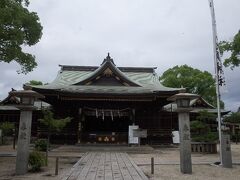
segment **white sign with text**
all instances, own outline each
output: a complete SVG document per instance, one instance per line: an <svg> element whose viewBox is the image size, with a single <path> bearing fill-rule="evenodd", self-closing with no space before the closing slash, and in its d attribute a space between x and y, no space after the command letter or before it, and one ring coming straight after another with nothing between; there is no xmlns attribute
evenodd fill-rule
<svg viewBox="0 0 240 180"><path fill-rule="evenodd" d="M133 130L139 129L139 126L137 125L133 125L129 126L128 141L129 144L138 144L139 142L139 138L138 137L134 137L133 134Z"/></svg>

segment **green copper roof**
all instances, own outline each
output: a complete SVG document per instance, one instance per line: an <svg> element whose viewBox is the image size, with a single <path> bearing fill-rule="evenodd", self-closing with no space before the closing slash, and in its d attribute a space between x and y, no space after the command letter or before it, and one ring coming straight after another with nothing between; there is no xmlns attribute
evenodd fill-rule
<svg viewBox="0 0 240 180"><path fill-rule="evenodd" d="M176 91L180 89L175 88L171 88L165 87L159 82L158 77L155 73L147 73L125 72L124 74L130 79L141 86L141 87L118 86L94 86L88 85L90 86L82 85L73 85L89 77L94 72L84 71L59 71L59 72L55 80L51 83L47 85L41 86L34 86L35 88L46 89L55 89L67 91L71 91L75 92L78 91L82 93L83 93L85 88L88 92L97 92L102 91L106 93L107 92L116 92L118 91L123 93L126 92L139 93L137 92L148 93L155 91Z"/></svg>
<svg viewBox="0 0 240 180"><path fill-rule="evenodd" d="M55 80L51 83L47 85L41 86L32 86L35 90L40 89L46 89L59 91L63 92L82 93L87 93L120 94L151 94L157 92L176 92L182 89L176 88L172 88L164 87L159 81L159 76L155 73L154 68L144 68L126 67L122 67L118 68L108 56L104 61L100 67L92 66L61 66L61 70L59 71L57 76ZM85 84L86 81L91 80L92 77L96 77L98 74L109 67L113 72L113 73L123 80L128 82L129 86L125 86L97 85Z"/></svg>

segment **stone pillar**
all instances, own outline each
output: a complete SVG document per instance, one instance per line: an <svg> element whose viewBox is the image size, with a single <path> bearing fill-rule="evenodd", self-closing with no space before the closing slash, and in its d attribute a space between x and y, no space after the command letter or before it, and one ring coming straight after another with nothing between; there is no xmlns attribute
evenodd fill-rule
<svg viewBox="0 0 240 180"><path fill-rule="evenodd" d="M27 173L28 169L29 148L31 133L32 114L32 110L22 110L20 116L19 130L17 148L16 167L16 175L22 175L26 173Z"/></svg>
<svg viewBox="0 0 240 180"><path fill-rule="evenodd" d="M221 145L223 146L221 146L222 152L222 166L226 168L232 168L232 162L231 147L230 135L228 134L224 134L223 132L222 137L222 141Z"/></svg>
<svg viewBox="0 0 240 180"><path fill-rule="evenodd" d="M17 149L16 166L16 175L22 175L26 173L27 173L28 168L29 148L31 133L32 116L32 112L34 108L34 101L40 98L44 99L44 96L36 92L26 88L25 90L13 91L9 92L9 95L20 98L20 104L15 106L21 111L20 116L19 130L18 139Z"/></svg>
<svg viewBox="0 0 240 180"><path fill-rule="evenodd" d="M189 113L190 112L180 112L178 113L179 125L180 143L180 164L181 172L185 174L191 174L192 172L192 168L191 151L191 145L190 130Z"/></svg>
<svg viewBox="0 0 240 180"><path fill-rule="evenodd" d="M190 119L189 114L192 109L190 106L190 100L194 99L199 98L199 96L195 94L187 93L178 93L168 98L169 101L175 101L177 105L177 109L179 122L179 126L180 144L180 164L181 172L187 174L191 174L192 172L191 150L191 146L190 129Z"/></svg>

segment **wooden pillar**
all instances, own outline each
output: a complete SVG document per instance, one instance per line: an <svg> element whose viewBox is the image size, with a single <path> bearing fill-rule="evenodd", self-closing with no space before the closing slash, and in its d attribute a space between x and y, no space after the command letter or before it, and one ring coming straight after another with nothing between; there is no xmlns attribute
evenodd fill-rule
<svg viewBox="0 0 240 180"><path fill-rule="evenodd" d="M135 125L135 109L132 109L132 124Z"/></svg>
<svg viewBox="0 0 240 180"><path fill-rule="evenodd" d="M78 130L77 128L78 133L77 131L78 137L78 143L81 143L81 138L82 124L83 110L81 107L79 110L79 117L78 121L79 119L78 124Z"/></svg>
<svg viewBox="0 0 240 180"><path fill-rule="evenodd" d="M235 135L236 134L235 129L235 125L233 123L232 128L232 133Z"/></svg>

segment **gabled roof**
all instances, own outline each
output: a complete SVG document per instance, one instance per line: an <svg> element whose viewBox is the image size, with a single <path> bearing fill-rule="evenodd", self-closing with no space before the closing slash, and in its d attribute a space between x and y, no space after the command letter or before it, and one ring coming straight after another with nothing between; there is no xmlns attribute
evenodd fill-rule
<svg viewBox="0 0 240 180"><path fill-rule="evenodd" d="M15 105L20 103L20 99L18 97L12 96L9 94L7 97L0 102L0 105ZM12 88L10 92L15 91L16 91L16 90Z"/></svg>
<svg viewBox="0 0 240 180"><path fill-rule="evenodd" d="M213 109L217 108L215 107L206 101L204 98L200 97L192 100L191 99L190 105L191 107L200 108L207 108Z"/></svg>
<svg viewBox="0 0 240 180"><path fill-rule="evenodd" d="M88 93L103 94L147 94L168 93L173 94L178 92L184 88L169 88L162 85L159 81L159 76L155 72L156 67L117 67L113 61L113 59L108 55L104 60L101 66L78 66L60 65L61 69L58 74L55 80L51 83L47 85L41 86L32 86L33 90L39 91L37 89L43 90L47 90L60 92L64 92L84 94ZM117 85L113 85L109 84L105 85L95 83L98 79L108 75L112 74L116 81L118 81L122 84Z"/></svg>
<svg viewBox="0 0 240 180"><path fill-rule="evenodd" d="M100 67L97 69L89 76L85 79L80 81L80 82L73 84L76 85L90 85L95 81L99 79L103 76L104 76L108 77L113 76L116 80L117 81L121 82L119 83L125 86L141 86L139 85L130 79L116 67L114 63L112 58L108 55L104 60Z"/></svg>
<svg viewBox="0 0 240 180"><path fill-rule="evenodd" d="M201 111L204 111L205 110L212 113L217 113L217 109L212 105L205 100L205 99L201 97L197 97L199 98L196 98L190 101L190 107L191 107L194 109L190 112L195 113L197 113ZM165 105L163 108L168 111L176 112L177 108L177 104L175 103L172 103ZM221 113L224 114L228 114L226 113L230 112L223 109L221 109Z"/></svg>

